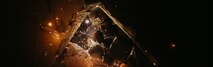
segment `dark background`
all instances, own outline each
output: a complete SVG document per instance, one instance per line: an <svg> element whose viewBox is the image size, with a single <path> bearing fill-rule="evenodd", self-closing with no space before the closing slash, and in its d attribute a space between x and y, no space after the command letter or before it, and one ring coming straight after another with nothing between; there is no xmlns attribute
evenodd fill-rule
<svg viewBox="0 0 213 67"><path fill-rule="evenodd" d="M107 8L112 14L112 15L126 25L130 26L136 33L136 40L144 47L148 49L157 59L162 67L177 67L178 64L177 59L180 57L177 57L177 52L176 52L179 47L179 44L177 44L177 48L172 49L170 47L172 43L176 43L177 41L177 37L182 35L177 34L177 32L181 26L178 25L184 25L186 21L185 21L181 19L185 19L190 16L185 17L184 14L188 14L186 13L182 11L189 8L181 8L185 6L180 6L180 5L173 1L146 0L102 0ZM36 5L40 5L38 4L33 4L31 0L11 0L7 1L1 2L1 18L0 16L1 22L1 34L0 32L1 38L0 36L3 47L2 45L1 50L1 58L5 59L3 64L10 66L33 67L34 65L33 57L34 57L33 49L33 45L35 37L34 38L35 33L34 29L35 25L32 23L34 22L33 17L31 14L34 10L33 6ZM204 67L206 67L209 63L208 64L204 62L200 64ZM210 57L209 53L207 56L205 54L205 58L206 57ZM208 53L211 52L207 49L206 53ZM200 57L196 57L199 58L204 58L204 57L204 56ZM186 60L188 58L181 60L182 61ZM192 28L188 29L186 30L192 30L190 29ZM187 56L185 57L189 57L191 56ZM181 14L182 16L178 15ZM190 23L190 20L186 20L189 21ZM204 61L203 59L201 62ZM114 6L117 5L117 7ZM183 9L181 10L178 9ZM180 32L183 33L185 32ZM183 39L185 38L180 38Z"/></svg>

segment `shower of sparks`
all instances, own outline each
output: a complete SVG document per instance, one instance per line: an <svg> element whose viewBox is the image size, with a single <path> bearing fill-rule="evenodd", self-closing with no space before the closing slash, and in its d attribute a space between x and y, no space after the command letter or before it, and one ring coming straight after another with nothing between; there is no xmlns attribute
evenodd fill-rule
<svg viewBox="0 0 213 67"><path fill-rule="evenodd" d="M83 47L73 43L69 42L70 43L68 44L72 46L66 46L65 47L66 50L61 50L65 53L63 54L59 54L55 55L55 58L59 58L63 57L64 59L60 61L55 61L61 63L66 65L66 66L79 64L80 65L84 64L83 67L91 67L100 65L105 66L111 66L103 62L104 61L104 57L102 56L99 58L93 57L89 52L90 49L95 46L99 44L100 45L99 43L91 39L83 38L84 41L78 41L78 43L84 43L86 41L91 43L87 44L88 46L83 45ZM54 28L57 26L58 20L62 20L61 18L59 19L60 18L56 16L52 18L55 19L57 23L53 24L55 22L48 22L47 25L48 26L47 28L45 24L42 28L46 29L49 34L53 39L50 40L59 41L63 40L62 36L63 37L64 35L68 35L71 33L69 32L73 33L77 31L66 30L63 32L61 32ZM104 10L104 8L98 5L95 5L96 8L100 8L101 9L111 18L113 22L119 26L120 29L121 27L123 31L126 31L128 29L123 29L124 27L123 25L119 23L119 21L112 17L108 12L109 11ZM112 64L112 66L123 67L127 67L127 64L124 63L120 60L114 60ZM89 24L94 21L87 18L84 22L86 25L90 25ZM126 33L129 38L130 36L131 40L132 34L127 31L128 32L123 32ZM91 36L91 35L81 31L78 32L88 35L86 36ZM45 56L49 55L48 54L47 50L46 52L45 50ZM97 30L99 29L95 27L91 29ZM116 36L113 40L113 43L117 38ZM64 9L62 8L59 9L62 11L64 11ZM49 45L53 45L51 42ZM156 63L153 63L153 65L156 65ZM86 47L89 49L84 49ZM142 52L147 52L146 50ZM77 36L80 38L80 35ZM127 53L128 53L128 51L124 52ZM70 29L74 29L76 28L72 28ZM174 46L172 45L172 47L176 47ZM41 24L38 25L42 26ZM117 7L117 5L114 6ZM107 31L105 30L104 30L105 32ZM105 35L104 35L105 37L107 36ZM110 47L112 46L111 44ZM69 34L67 34L68 32ZM61 43L63 43L62 41ZM64 46L63 44L62 46ZM66 42L67 44L67 41Z"/></svg>
<svg viewBox="0 0 213 67"><path fill-rule="evenodd" d="M104 61L103 56L101 56L94 54L93 54L89 52L93 50L92 49L96 50L98 52L96 48L96 46L100 46L100 50L101 48L105 48L105 46L102 47L99 42L96 41L90 38L94 37L94 33L98 31L100 29L96 29L95 25L99 26L101 25L98 25L98 22L94 22L94 18L84 18L88 15L90 14L82 12L79 12L75 13L79 16L73 18L79 18L74 20L76 21L73 23L71 23L75 25L76 26L72 26L71 29L71 30L65 32L69 32L71 33L68 38L70 38L66 41L62 41L59 48L60 48L58 51L59 58L61 57L65 57L66 60L65 61L63 60L64 64L69 66L70 65L75 65L80 63L84 61L88 61L83 64L87 67L90 67L99 64L99 65L101 64L105 65ZM115 23L118 27L121 30L129 37L134 44L139 47L138 45L139 45L132 37L135 35L133 34L127 29L117 20L110 15L110 13L101 6L99 5L92 5L97 9L101 9L105 15L109 17L113 22L111 23ZM112 64L105 64L108 66L114 66L118 67L121 66L125 67L125 65L122 60L113 59ZM146 49L145 52L142 48L138 48L151 60L149 61L153 62L153 65L157 65L156 62L155 57L154 59L151 55L147 54L147 53ZM116 39L117 41L117 36L116 36L112 39L113 41L111 42L114 43ZM134 49L132 49L130 55L134 55ZM112 43L111 45L110 44L108 49L111 49L112 47ZM55 36L56 38L60 36L60 35L55 34ZM75 41L75 39L72 42L72 38L74 38L78 39ZM84 35L87 37L82 37L82 35ZM107 35L109 36L104 36L106 37L111 36ZM114 6L117 7L117 5ZM99 23L101 23L100 20ZM83 27L81 28L79 28L79 27ZM127 52L126 52L127 54L129 53ZM72 63L75 62L75 64ZM90 23L93 22L95 23ZM88 28L86 27L89 26ZM78 32L77 34L75 33ZM99 54L101 55L101 53ZM85 30L87 31L84 31ZM67 44L68 43L70 44ZM67 46L68 45L70 46ZM61 56L62 55L64 56ZM66 56L67 55L69 56Z"/></svg>

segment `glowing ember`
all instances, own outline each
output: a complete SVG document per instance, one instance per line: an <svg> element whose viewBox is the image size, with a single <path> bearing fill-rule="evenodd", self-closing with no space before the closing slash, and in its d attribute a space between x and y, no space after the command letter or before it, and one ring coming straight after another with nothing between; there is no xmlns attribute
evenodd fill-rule
<svg viewBox="0 0 213 67"><path fill-rule="evenodd" d="M49 26L51 27L52 26L52 22L49 22L48 25Z"/></svg>
<svg viewBox="0 0 213 67"><path fill-rule="evenodd" d="M58 16L57 18L56 16L56 20L59 20Z"/></svg>
<svg viewBox="0 0 213 67"><path fill-rule="evenodd" d="M123 63L119 66L122 67L127 67L127 64Z"/></svg>

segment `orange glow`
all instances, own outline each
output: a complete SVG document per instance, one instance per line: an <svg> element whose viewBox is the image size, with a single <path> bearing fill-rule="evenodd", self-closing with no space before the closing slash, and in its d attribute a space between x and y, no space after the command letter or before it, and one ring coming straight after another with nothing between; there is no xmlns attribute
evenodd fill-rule
<svg viewBox="0 0 213 67"><path fill-rule="evenodd" d="M53 44L48 44L51 45Z"/></svg>
<svg viewBox="0 0 213 67"><path fill-rule="evenodd" d="M56 39L59 39L59 37L56 37Z"/></svg>
<svg viewBox="0 0 213 67"><path fill-rule="evenodd" d="M55 34L57 40L58 38L59 40L60 35L59 34Z"/></svg>
<svg viewBox="0 0 213 67"><path fill-rule="evenodd" d="M52 22L49 22L48 25L49 26L51 27L52 26Z"/></svg>
<svg viewBox="0 0 213 67"><path fill-rule="evenodd" d="M122 67L126 67L128 66L124 63L123 63L119 66Z"/></svg>
<svg viewBox="0 0 213 67"><path fill-rule="evenodd" d="M56 16L56 20L59 20L58 16L57 18Z"/></svg>
<svg viewBox="0 0 213 67"><path fill-rule="evenodd" d="M53 38L51 40L53 41L50 43L53 43L53 42L59 44L61 39L61 37L60 33L58 33L54 31L53 31L50 36ZM52 44L52 45L53 45L54 44Z"/></svg>
<svg viewBox="0 0 213 67"><path fill-rule="evenodd" d="M55 36L59 37L60 35L56 33Z"/></svg>

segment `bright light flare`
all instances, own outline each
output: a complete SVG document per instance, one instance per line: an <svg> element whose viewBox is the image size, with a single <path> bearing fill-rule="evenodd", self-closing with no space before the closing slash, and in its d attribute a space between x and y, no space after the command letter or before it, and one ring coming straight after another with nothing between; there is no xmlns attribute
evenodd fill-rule
<svg viewBox="0 0 213 67"><path fill-rule="evenodd" d="M86 22L84 23L89 24L89 20L88 19L84 21Z"/></svg>
<svg viewBox="0 0 213 67"><path fill-rule="evenodd" d="M49 26L51 27L53 25L52 22L49 22L48 25Z"/></svg>
<svg viewBox="0 0 213 67"><path fill-rule="evenodd" d="M171 48L176 48L176 45L175 44L171 44Z"/></svg>

